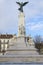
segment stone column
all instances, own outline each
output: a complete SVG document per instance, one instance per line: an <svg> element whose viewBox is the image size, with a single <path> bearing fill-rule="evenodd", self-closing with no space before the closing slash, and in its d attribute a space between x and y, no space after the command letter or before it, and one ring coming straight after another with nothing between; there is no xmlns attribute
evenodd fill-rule
<svg viewBox="0 0 43 65"><path fill-rule="evenodd" d="M20 12L18 18L19 18L18 27L18 36L25 36L25 20L24 19L25 17L23 12Z"/></svg>

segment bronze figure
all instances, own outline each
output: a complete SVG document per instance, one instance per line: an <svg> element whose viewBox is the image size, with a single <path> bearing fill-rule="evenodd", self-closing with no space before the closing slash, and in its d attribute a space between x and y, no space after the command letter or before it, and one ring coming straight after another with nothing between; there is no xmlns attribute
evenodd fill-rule
<svg viewBox="0 0 43 65"><path fill-rule="evenodd" d="M22 3L24 2L19 3L21 2L16 2L20 7L18 10L21 12L23 12L23 6L24 6L29 2L26 2Z"/></svg>

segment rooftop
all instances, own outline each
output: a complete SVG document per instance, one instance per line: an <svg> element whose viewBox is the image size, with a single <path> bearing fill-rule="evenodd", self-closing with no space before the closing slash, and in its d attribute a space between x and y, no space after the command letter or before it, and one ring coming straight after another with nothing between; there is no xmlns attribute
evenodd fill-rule
<svg viewBox="0 0 43 65"><path fill-rule="evenodd" d="M0 39L8 39L13 38L13 35L11 34L0 34Z"/></svg>

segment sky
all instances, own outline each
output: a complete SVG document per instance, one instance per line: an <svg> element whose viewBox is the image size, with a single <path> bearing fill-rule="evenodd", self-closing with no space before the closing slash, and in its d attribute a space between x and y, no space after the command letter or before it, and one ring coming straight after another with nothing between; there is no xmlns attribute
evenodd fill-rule
<svg viewBox="0 0 43 65"><path fill-rule="evenodd" d="M25 19L25 23L26 35L31 35L32 37L36 35L39 35L43 36L43 0L0 0L0 34L7 34L5 33L12 34L18 34L18 21L19 23L18 18L19 13L18 9L19 7L16 3L16 1L23 2L28 1L29 2L24 8Z"/></svg>

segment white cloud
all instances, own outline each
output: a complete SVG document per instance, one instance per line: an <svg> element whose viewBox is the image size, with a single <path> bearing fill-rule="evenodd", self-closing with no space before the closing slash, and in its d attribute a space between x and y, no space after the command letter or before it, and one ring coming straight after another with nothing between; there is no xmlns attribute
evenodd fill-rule
<svg viewBox="0 0 43 65"><path fill-rule="evenodd" d="M38 23L32 22L34 23L30 23L26 24L26 27L31 30L33 31L38 30L43 30L43 23L39 22Z"/></svg>

